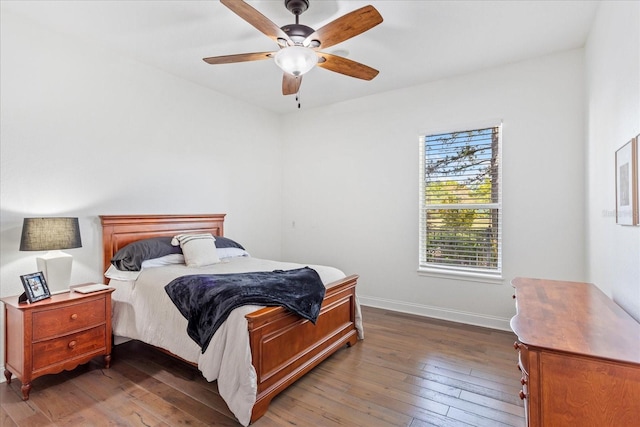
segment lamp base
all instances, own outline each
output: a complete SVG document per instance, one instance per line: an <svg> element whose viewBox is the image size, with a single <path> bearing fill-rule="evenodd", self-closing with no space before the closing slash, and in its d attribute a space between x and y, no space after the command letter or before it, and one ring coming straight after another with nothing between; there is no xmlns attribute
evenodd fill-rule
<svg viewBox="0 0 640 427"><path fill-rule="evenodd" d="M60 251L50 251L42 257L37 257L36 260L38 270L43 272L48 287L51 294L56 294L69 291L69 289L73 257L70 255Z"/></svg>

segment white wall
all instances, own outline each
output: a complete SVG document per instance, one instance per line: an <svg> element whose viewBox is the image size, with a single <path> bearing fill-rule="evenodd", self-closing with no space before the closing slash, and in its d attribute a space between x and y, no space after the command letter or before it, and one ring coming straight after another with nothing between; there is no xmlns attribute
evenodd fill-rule
<svg viewBox="0 0 640 427"><path fill-rule="evenodd" d="M510 281L517 276L578 280L585 280L584 227L584 107L583 50L576 50L551 56L317 109L291 113L285 120L284 178L283 257L299 261L308 260L340 266L346 273L360 273L359 296L365 304L507 329L509 319L515 312ZM492 118L503 119L503 210L503 283L495 284L421 276L417 273L418 219L418 131L455 125L465 125Z"/></svg>
<svg viewBox="0 0 640 427"><path fill-rule="evenodd" d="M638 2L601 6L586 50L572 51L317 109L302 109L281 118L98 48L48 31L3 11L0 29L1 78L0 191L0 296L21 293L19 275L35 271L35 253L17 251L23 216L71 215L80 217L84 247L69 251L75 258L72 281L101 280L99 214L138 213L228 213L226 233L249 247L253 255L335 265L349 273L360 273L359 293L363 303L505 329L514 310L509 281L517 275L572 280L592 280L639 318L640 227L618 227L610 213L614 206L613 152L640 129ZM417 275L418 132L435 128L471 124L490 118L503 119L504 280L500 285Z"/></svg>
<svg viewBox="0 0 640 427"><path fill-rule="evenodd" d="M35 216L78 216L84 247L67 251L75 257L71 282L102 281L100 214L183 213L227 213L225 234L245 244L256 256L279 257L281 238L281 149L279 116L242 103L81 41L50 32L3 10L1 16L1 57L0 214L0 296L16 295L23 291L19 276L36 271L35 257L41 252L18 252L23 217ZM0 344L5 342L0 331Z"/></svg>
<svg viewBox="0 0 640 427"><path fill-rule="evenodd" d="M615 151L632 138L640 133L640 2L601 2L586 47L586 69L588 117L587 196L587 279L596 284L640 322L640 227L616 226L615 211Z"/></svg>

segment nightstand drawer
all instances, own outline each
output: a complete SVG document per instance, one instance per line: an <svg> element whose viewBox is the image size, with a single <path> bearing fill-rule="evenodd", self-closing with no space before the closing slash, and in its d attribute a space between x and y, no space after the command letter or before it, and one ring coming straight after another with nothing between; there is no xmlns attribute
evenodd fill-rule
<svg viewBox="0 0 640 427"><path fill-rule="evenodd" d="M105 322L105 298L71 305L66 307L40 311L33 314L33 340L36 341L42 340L50 337L62 335L72 331L76 331L100 324Z"/></svg>
<svg viewBox="0 0 640 427"><path fill-rule="evenodd" d="M104 352L106 345L106 335L104 326L100 326L78 333L72 334L62 337L36 343L33 346L33 370L36 371L54 364L63 362L95 352L99 353Z"/></svg>

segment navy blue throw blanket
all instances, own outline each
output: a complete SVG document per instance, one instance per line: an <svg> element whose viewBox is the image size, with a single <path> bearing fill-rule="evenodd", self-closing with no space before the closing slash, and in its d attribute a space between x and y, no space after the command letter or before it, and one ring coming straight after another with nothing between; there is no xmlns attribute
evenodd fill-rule
<svg viewBox="0 0 640 427"><path fill-rule="evenodd" d="M245 305L282 306L315 324L318 316L325 293L325 287L316 271L308 267L284 271L240 273L232 274L209 274L189 275L176 278L164 287L167 293L180 312L188 321L187 333L202 349L203 354L215 332L226 319L233 309Z"/></svg>

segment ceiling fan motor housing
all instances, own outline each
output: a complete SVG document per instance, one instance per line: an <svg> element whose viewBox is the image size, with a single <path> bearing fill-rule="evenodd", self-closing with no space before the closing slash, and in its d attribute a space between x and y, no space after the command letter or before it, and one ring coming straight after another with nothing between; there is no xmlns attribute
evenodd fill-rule
<svg viewBox="0 0 640 427"><path fill-rule="evenodd" d="M302 45L302 43L307 37L315 32L313 28L300 24L291 24L280 27L289 37L296 45ZM319 42L313 39L312 43L317 42L319 47ZM316 45L311 47L317 47Z"/></svg>
<svg viewBox="0 0 640 427"><path fill-rule="evenodd" d="M281 28L297 46L302 46L307 37L315 32L314 29L305 25L299 24L299 15L308 9L309 5L309 0L285 0L285 7L296 16L296 20L295 24L286 25ZM307 47L316 48L320 46L320 42L317 40L312 40ZM286 46L286 40L277 40L281 46Z"/></svg>

